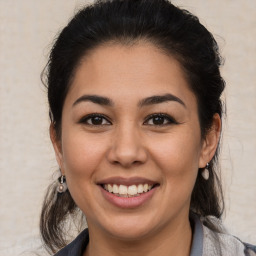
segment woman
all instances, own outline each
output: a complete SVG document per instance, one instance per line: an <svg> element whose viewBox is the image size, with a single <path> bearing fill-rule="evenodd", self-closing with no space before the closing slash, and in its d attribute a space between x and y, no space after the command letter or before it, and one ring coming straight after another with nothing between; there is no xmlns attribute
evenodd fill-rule
<svg viewBox="0 0 256 256"><path fill-rule="evenodd" d="M219 141L221 131L222 103L220 98L225 86L219 70L221 63L218 47L211 33L191 14L174 6L166 0L116 0L112 1L100 1L81 10L61 32L52 49L47 69L47 82L51 121L50 134L60 171L58 182L50 187L43 206L41 218L41 232L47 248L58 256L71 255L95 256L100 255L178 255L182 256L241 255L255 255L256 249L225 233L219 221L224 209L221 187L217 174ZM77 220L80 209L85 216L88 226L71 244L67 245L66 238L71 232L68 227L68 217L72 216Z"/></svg>

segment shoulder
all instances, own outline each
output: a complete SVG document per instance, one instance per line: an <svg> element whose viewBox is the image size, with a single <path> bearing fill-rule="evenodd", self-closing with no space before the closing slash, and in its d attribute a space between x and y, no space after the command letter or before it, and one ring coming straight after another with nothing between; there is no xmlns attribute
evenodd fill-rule
<svg viewBox="0 0 256 256"><path fill-rule="evenodd" d="M80 256L86 247L89 241L89 238L88 229L86 229L80 233L72 242L63 248L58 252L53 256Z"/></svg>
<svg viewBox="0 0 256 256"><path fill-rule="evenodd" d="M221 233L215 232L203 225L203 235L204 239L203 246L203 255L212 256L220 255L227 256L234 256L232 255L241 256L256 256L256 246L251 245L243 242L239 239L238 238L226 233Z"/></svg>
<svg viewBox="0 0 256 256"><path fill-rule="evenodd" d="M255 246L247 243L244 243L245 247L246 247L246 251L248 251L248 256L256 256L256 244Z"/></svg>

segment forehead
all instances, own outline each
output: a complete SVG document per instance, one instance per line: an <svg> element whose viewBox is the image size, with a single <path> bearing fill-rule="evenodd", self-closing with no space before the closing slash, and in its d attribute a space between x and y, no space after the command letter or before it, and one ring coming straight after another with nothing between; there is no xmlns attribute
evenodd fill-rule
<svg viewBox="0 0 256 256"><path fill-rule="evenodd" d="M85 94L100 94L114 99L147 97L156 94L172 93L178 97L189 98L195 98L190 88L180 64L174 57L166 54L150 43L138 43L131 46L116 44L109 44L100 46L93 50L82 59L74 75L70 90L67 97L75 98Z"/></svg>

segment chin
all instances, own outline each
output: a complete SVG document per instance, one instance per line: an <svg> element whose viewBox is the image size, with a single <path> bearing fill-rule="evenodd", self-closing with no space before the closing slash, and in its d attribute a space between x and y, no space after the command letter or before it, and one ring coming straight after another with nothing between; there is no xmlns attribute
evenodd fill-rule
<svg viewBox="0 0 256 256"><path fill-rule="evenodd" d="M109 223L109 225L105 226L105 230L113 237L120 240L129 241L140 240L145 238L151 234L153 229L152 222L153 221L146 220L144 215L144 217L139 219L136 218L136 220L132 219L128 220L121 220Z"/></svg>
<svg viewBox="0 0 256 256"><path fill-rule="evenodd" d="M112 230L108 233L110 233L112 237L114 237L119 240L128 241L136 241L144 239L150 234L150 229L138 228L132 227L128 228L126 227L122 227L117 230Z"/></svg>

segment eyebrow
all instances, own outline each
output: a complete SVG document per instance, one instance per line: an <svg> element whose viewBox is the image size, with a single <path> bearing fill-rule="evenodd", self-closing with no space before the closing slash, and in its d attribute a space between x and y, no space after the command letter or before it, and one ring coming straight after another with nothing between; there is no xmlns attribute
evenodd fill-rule
<svg viewBox="0 0 256 256"><path fill-rule="evenodd" d="M151 96L141 100L138 104L139 108L140 107L151 105L158 104L170 101L174 101L179 103L185 107L186 109L186 106L184 102L179 98L178 97L171 94L165 94L163 95L157 95ZM78 104L82 102L93 102L93 103L105 106L113 106L114 104L112 100L106 97L101 96L97 95L84 95L80 97L73 103L73 107Z"/></svg>
<svg viewBox="0 0 256 256"><path fill-rule="evenodd" d="M186 109L186 106L184 102L179 98L178 97L171 94L165 94L163 95L158 95L149 97L144 99L139 102L139 106L141 107L156 104L158 104L170 101L174 101L179 103L185 107Z"/></svg>
<svg viewBox="0 0 256 256"><path fill-rule="evenodd" d="M112 106L114 105L112 101L112 100L109 99L109 98L101 96L95 95L84 95L79 98L73 103L73 107L78 104L82 102L86 102L87 101L92 102L96 104L107 106Z"/></svg>

